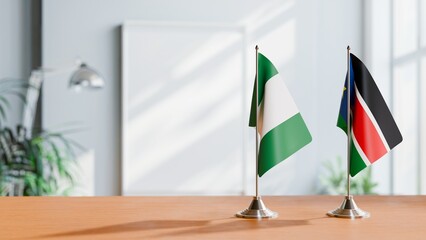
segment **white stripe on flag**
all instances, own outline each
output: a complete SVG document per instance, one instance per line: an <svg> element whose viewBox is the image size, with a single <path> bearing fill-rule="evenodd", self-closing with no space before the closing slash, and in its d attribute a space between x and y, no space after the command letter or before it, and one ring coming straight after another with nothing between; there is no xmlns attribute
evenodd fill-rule
<svg viewBox="0 0 426 240"><path fill-rule="evenodd" d="M260 111L259 117L262 114L263 109L263 119L258 123L263 123L259 130L262 139L264 135L265 135L271 130L280 124L292 117L299 112L299 111L284 82L279 76L279 74L277 74L270 79L269 79L265 85L264 92L264 96L259 109Z"/></svg>
<svg viewBox="0 0 426 240"><path fill-rule="evenodd" d="M371 165L371 162L370 162L365 154L359 145L354 135L353 129L352 128L351 133L352 141L361 158L364 162L366 165L367 166Z"/></svg>

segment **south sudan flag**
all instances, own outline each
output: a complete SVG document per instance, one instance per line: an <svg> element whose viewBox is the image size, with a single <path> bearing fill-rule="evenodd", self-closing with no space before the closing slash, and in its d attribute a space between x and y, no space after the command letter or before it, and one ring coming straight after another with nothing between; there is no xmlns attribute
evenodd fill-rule
<svg viewBox="0 0 426 240"><path fill-rule="evenodd" d="M359 172L382 157L402 141L402 136L374 80L365 65L354 55L350 53L350 68L351 124L350 128L351 134L350 169L351 176L355 176ZM338 119L337 126L347 133L347 103L348 99L347 92L347 78L346 76L345 86L342 98Z"/></svg>

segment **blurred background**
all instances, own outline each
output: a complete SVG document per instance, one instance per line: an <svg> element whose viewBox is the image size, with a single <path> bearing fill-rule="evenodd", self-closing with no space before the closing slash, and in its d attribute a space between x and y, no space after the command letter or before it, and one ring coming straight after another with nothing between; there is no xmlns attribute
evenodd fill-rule
<svg viewBox="0 0 426 240"><path fill-rule="evenodd" d="M421 0L257 0L207 1L185 0L171 1L159 0L0 0L0 95L2 118L1 159L2 195L252 195L254 191L255 170L254 131L247 126L255 71L255 44L274 63L288 87L314 139L310 144L271 170L260 179L260 195L275 195L341 194L344 190L346 159L346 135L335 126L346 72L346 48L349 44L353 51L368 67L392 112L405 140L392 151L353 180L355 194L426 194L426 166L423 162L426 131L422 123L426 118L426 99L422 93L426 90L426 3ZM77 92L71 89L70 76L82 68L75 59L84 60L105 84L99 90L83 89ZM36 87L30 77L40 81Z"/></svg>

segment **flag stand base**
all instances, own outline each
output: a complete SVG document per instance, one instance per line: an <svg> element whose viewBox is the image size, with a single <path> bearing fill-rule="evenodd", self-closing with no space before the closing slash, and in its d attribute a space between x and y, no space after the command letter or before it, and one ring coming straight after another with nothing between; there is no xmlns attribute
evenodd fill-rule
<svg viewBox="0 0 426 240"><path fill-rule="evenodd" d="M348 195L350 196L345 196L345 198L340 207L334 210L328 212L327 215L331 217L348 218L354 219L357 218L366 218L371 217L369 213L362 210L357 206L354 200L352 195Z"/></svg>
<svg viewBox="0 0 426 240"><path fill-rule="evenodd" d="M261 199L260 195L259 197L253 197L253 199L249 207L246 209L237 213L235 217L246 218L254 218L258 219L267 218L276 218L278 215L278 213L272 211L267 208Z"/></svg>

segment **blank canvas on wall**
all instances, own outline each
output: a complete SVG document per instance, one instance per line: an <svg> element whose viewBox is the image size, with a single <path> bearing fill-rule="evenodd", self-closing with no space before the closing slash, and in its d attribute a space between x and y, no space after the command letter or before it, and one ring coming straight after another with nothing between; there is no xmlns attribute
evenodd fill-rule
<svg viewBox="0 0 426 240"><path fill-rule="evenodd" d="M123 24L122 34L122 195L205 195L242 194L244 186L244 141L247 119L245 109L249 106L242 100L247 97L244 92L246 88L245 78L244 31L238 27L208 24L178 24L135 22Z"/></svg>

